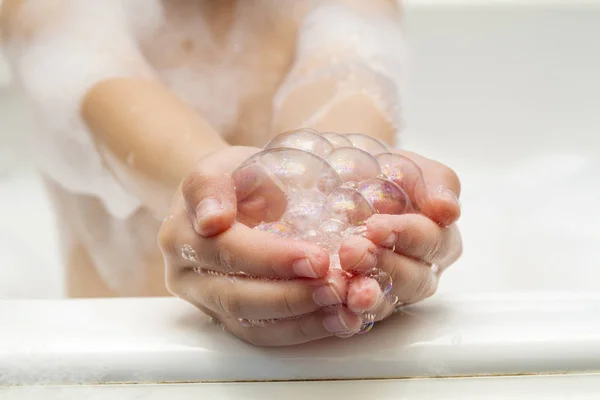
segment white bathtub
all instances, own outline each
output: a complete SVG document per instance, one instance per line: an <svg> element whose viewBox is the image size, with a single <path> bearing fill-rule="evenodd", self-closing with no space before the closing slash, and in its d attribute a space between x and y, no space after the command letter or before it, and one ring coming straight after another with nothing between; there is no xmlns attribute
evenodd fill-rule
<svg viewBox="0 0 600 400"><path fill-rule="evenodd" d="M264 350L252 348L225 335L178 299L106 300L18 300L29 297L53 298L61 296L59 259L48 204L26 163L9 155L7 143L0 147L0 197L4 206L0 212L0 298L13 298L0 302L0 398L103 398L113 395L151 399L205 395L221 398L300 397L330 394L353 398L514 398L597 398L600 386L600 264L596 255L600 240L600 3L596 1L469 1L416 0L404 2L413 57L406 109L405 146L454 166L463 180L463 217L461 221L465 247L464 257L443 276L439 296L380 326L368 335L343 341L326 341L292 349ZM17 114L22 110L10 89L0 91L0 140L19 146L11 132L31 129ZM273 380L283 383L240 383Z"/></svg>

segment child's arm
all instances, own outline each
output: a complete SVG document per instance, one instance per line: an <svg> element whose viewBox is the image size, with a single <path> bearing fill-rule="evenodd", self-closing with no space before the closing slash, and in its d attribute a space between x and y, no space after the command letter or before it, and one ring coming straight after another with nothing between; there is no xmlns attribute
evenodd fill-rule
<svg viewBox="0 0 600 400"><path fill-rule="evenodd" d="M0 24L7 56L43 130L35 140L46 147L54 146L54 150L42 152L47 157L44 170L60 183L81 194L94 194L103 199L109 210L117 214L126 214L141 205L150 209L159 216L167 211L172 196L180 181L201 156L227 145L202 117L190 109L158 81L140 53L134 39L129 32L121 1L109 0L5 0L0 13ZM112 202L129 203L128 210L123 210ZM78 182L71 172L78 168L78 175L86 177Z"/></svg>
<svg viewBox="0 0 600 400"><path fill-rule="evenodd" d="M309 13L300 29L297 46L296 60L286 80L283 84L275 100L276 116L274 126L274 134L301 127L310 127L322 131L365 133L383 140L388 143L394 143L400 126L400 100L405 71L405 55L398 3L392 0L379 0L366 2L358 0L336 0L322 3Z"/></svg>

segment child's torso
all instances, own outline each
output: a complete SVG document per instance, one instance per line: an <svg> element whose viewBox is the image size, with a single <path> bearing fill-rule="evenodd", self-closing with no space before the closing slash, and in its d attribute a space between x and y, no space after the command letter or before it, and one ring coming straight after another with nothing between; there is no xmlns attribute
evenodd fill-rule
<svg viewBox="0 0 600 400"><path fill-rule="evenodd" d="M185 101L205 118L229 141L235 144L248 144L261 145L269 133L272 115L272 99L293 61L297 27L312 2L303 0L253 0L249 1L213 0L139 0L125 2L132 30L145 57L162 80Z"/></svg>
<svg viewBox="0 0 600 400"><path fill-rule="evenodd" d="M232 144L262 146L271 132L272 99L293 61L298 24L313 4L314 0L124 0L130 25L143 54L161 80L203 117ZM156 234L160 223L148 212L143 209L124 221L110 215L97 198L70 193L51 184L63 227L68 253L68 275L80 277L72 294L117 295L143 295L164 294L163 286L162 257L156 245ZM82 251L85 256L76 256Z"/></svg>

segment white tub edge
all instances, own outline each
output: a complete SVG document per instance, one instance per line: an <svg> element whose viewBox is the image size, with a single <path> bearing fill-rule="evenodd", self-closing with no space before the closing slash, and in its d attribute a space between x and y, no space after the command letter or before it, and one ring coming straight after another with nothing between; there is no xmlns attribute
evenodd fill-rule
<svg viewBox="0 0 600 400"><path fill-rule="evenodd" d="M204 382L430 377L483 376L600 372L600 293L445 295L407 309L406 313L377 327L367 335L345 340L333 339L291 348L268 349L252 347L230 336L189 305L175 298L75 300L23 300L0 302L0 385L127 383Z"/></svg>

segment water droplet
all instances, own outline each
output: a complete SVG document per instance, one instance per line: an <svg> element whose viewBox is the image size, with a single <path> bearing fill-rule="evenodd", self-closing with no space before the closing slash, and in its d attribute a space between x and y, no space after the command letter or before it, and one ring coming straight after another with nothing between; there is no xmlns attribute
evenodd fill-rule
<svg viewBox="0 0 600 400"><path fill-rule="evenodd" d="M187 244L183 244L185 245L182 245L181 250L180 252L182 257L186 260L194 263L199 261L197 254L191 245Z"/></svg>

